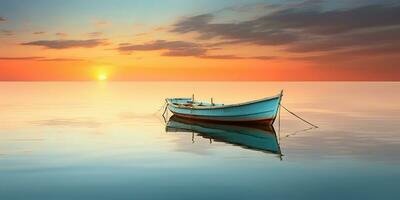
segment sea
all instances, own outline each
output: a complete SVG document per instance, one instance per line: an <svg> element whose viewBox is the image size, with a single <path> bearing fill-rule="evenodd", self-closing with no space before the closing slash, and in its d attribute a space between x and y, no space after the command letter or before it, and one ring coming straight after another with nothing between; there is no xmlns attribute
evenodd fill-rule
<svg viewBox="0 0 400 200"><path fill-rule="evenodd" d="M71 200L186 199L247 199L251 200L278 199L322 199L326 200L349 199L400 199L400 82L110 82L0 82L0 200ZM282 105L295 114L318 127L314 128L283 109L273 128L193 122L175 119L170 112L164 113L165 98L194 96L196 100L227 104L245 102L278 94L282 89L283 95Z"/></svg>

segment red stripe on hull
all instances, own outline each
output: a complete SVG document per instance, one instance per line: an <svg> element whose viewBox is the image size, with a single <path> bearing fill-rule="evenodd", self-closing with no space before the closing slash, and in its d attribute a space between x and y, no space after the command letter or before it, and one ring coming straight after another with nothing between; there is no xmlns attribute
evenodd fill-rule
<svg viewBox="0 0 400 200"><path fill-rule="evenodd" d="M232 124L239 123L259 124L266 124L271 125L273 124L275 120L274 118L257 120L228 120L212 119L208 118L182 114L175 113L171 111L173 114L179 117L186 118L194 120L203 121L215 122Z"/></svg>

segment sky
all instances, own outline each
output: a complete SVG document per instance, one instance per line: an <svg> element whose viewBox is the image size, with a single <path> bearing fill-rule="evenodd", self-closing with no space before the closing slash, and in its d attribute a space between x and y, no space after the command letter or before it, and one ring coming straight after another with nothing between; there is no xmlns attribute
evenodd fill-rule
<svg viewBox="0 0 400 200"><path fill-rule="evenodd" d="M284 0L166 0L160 1L146 0L0 0L0 81L67 81L96 80L133 81L233 81L400 81L400 2L395 0L306 0L302 1Z"/></svg>

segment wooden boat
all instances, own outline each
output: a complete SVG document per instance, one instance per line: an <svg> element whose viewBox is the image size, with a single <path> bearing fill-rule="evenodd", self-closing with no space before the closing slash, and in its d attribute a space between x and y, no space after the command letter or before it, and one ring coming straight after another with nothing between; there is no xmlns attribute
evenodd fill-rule
<svg viewBox="0 0 400 200"><path fill-rule="evenodd" d="M201 121L178 117L179 116L172 116L169 120L166 127L166 133L173 133L179 132L188 133L197 133L197 135L208 139L212 139L217 142L222 142L242 147L243 148L281 155L280 147L273 127L260 124L233 124L235 125L208 121Z"/></svg>
<svg viewBox="0 0 400 200"><path fill-rule="evenodd" d="M280 103L282 98L283 92L275 96L265 98L258 100L243 103L235 104L228 105L202 102L194 101L194 98L170 98L166 99L168 109L175 115L182 117L200 120L216 121L225 122L234 122L261 123L266 123L272 125L276 118L279 108Z"/></svg>

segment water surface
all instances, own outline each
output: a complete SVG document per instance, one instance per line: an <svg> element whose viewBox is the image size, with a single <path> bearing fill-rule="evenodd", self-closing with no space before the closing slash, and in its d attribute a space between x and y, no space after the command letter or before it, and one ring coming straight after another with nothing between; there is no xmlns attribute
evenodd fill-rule
<svg viewBox="0 0 400 200"><path fill-rule="evenodd" d="M74 82L34 83L0 83L0 199L207 199L399 199L400 173L400 83L350 82L144 82L118 82L112 83ZM305 130L308 126L282 110L280 130L275 126L280 151L269 137L255 140L265 148L273 146L274 151L250 146L254 141L252 137L235 134L234 138L198 132L179 130L169 132L159 110L167 97L189 97L194 93L196 98L208 101L212 96L215 102L233 103L260 98L278 93L284 88L283 105L321 127L317 129ZM245 127L244 133L258 134ZM222 127L211 127L214 132Z"/></svg>

